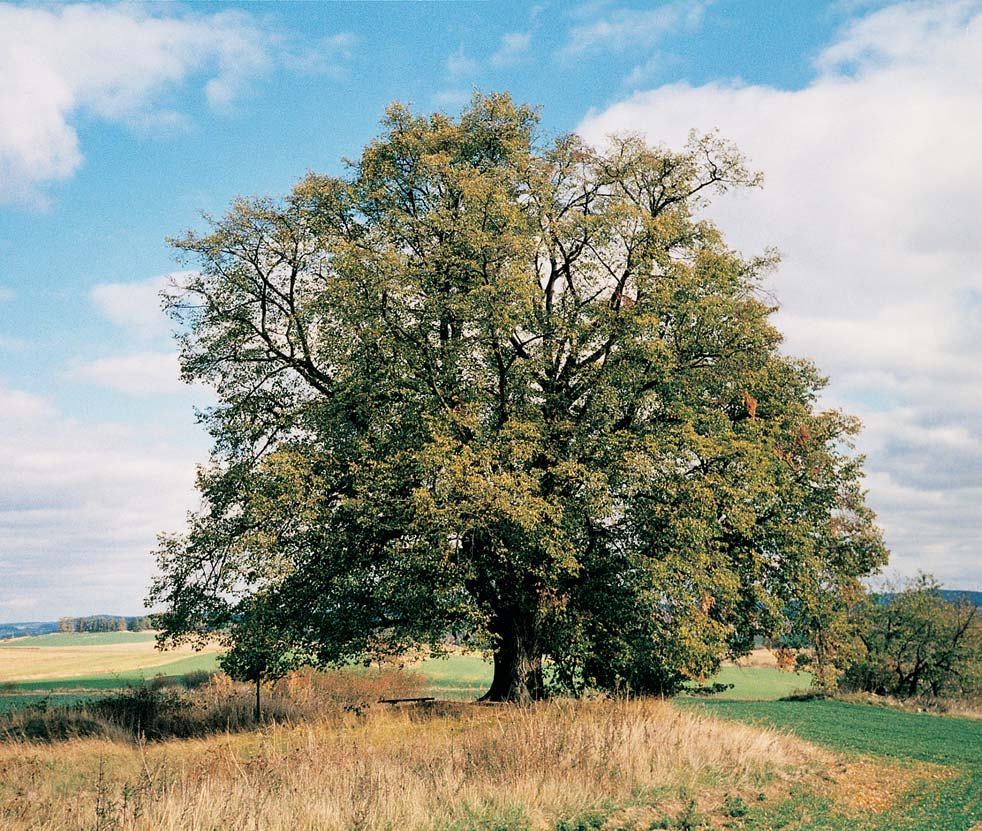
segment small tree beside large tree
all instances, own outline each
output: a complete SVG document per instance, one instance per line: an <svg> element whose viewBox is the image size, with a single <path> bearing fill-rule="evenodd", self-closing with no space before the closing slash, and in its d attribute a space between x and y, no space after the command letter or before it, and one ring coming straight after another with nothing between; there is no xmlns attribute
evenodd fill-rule
<svg viewBox="0 0 982 831"><path fill-rule="evenodd" d="M731 250L700 212L710 194L759 183L736 152L714 136L694 137L681 153L655 148L630 135L594 149L574 135L542 141L536 113L502 95L477 96L460 117L420 116L394 104L383 121L384 131L340 177L307 175L283 201L239 199L205 234L190 233L174 243L199 270L167 294L167 305L180 326L184 378L213 386L219 403L203 415L214 439L213 459L198 475L203 504L184 534L162 537L150 602L165 604L165 639L183 639L205 630L243 633L252 597L261 594L270 640L322 667L420 648L441 649L450 633L495 658L488 699L521 701L543 697L549 687L671 693L783 626L783 610L829 585L852 586L885 561L885 551L862 496L860 460L848 451L856 420L815 406L824 380L809 362L785 357L760 282L774 258L748 259Z"/></svg>

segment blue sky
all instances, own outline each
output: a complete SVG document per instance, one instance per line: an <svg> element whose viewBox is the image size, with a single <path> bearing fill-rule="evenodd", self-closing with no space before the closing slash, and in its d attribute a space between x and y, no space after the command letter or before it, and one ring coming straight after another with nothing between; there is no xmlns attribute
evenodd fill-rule
<svg viewBox="0 0 982 831"><path fill-rule="evenodd" d="M201 212L220 213L234 196L283 194L307 169L334 173L375 134L385 103L398 99L424 111L458 111L472 90L508 90L519 100L541 105L545 133L580 132L594 142L623 129L642 132L653 142L678 146L690 128L722 130L764 171L766 187L758 193L729 196L710 210L734 244L751 254L773 244L785 260L772 281L788 351L813 358L832 378L826 401L862 416L870 495L901 575L929 569L953 587L981 589L982 405L982 201L982 4L972 1L890 3L718 0L558 2L447 2L363 2L88 5L0 4L0 446L6 468L0 476L0 620L44 619L61 614L137 613L153 566L149 556L157 531L178 530L193 499L194 464L206 458L208 442L194 422L193 406L208 403L207 391L182 389L166 321L157 310L156 292L165 274L179 269L164 239L200 223Z"/></svg>

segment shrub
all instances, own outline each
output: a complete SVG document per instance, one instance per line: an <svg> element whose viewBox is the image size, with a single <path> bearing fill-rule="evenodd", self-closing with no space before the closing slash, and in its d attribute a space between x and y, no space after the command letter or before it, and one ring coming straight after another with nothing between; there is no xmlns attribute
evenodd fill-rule
<svg viewBox="0 0 982 831"><path fill-rule="evenodd" d="M920 696L971 698L982 694L982 615L967 599L952 603L943 597L935 578L922 574L908 583L902 590L882 595L872 595L857 611L858 654L845 671L842 686L846 690L915 699Z"/></svg>
<svg viewBox="0 0 982 831"><path fill-rule="evenodd" d="M225 674L199 671L183 676L158 676L145 683L79 705L50 706L47 699L16 712L0 715L0 739L49 742L84 736L100 736L122 740L202 737L214 733L242 731L255 728L254 703L255 687L234 682ZM383 698L411 698L419 695L425 681L414 673L395 669L343 670L330 672L303 671L290 674L264 693L262 723L292 723L340 718L346 713L358 713Z"/></svg>

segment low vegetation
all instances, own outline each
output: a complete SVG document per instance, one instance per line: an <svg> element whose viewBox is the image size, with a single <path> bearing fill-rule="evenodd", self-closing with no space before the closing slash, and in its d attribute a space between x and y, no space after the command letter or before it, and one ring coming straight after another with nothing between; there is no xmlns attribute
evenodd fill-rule
<svg viewBox="0 0 982 831"><path fill-rule="evenodd" d="M940 717L835 700L791 701L729 701L690 703L699 712L788 731L840 754L839 765L828 772L836 782L825 788L796 787L785 801L753 807L739 828L766 830L804 831L974 831L982 821L982 722L952 717Z"/></svg>
<svg viewBox="0 0 982 831"><path fill-rule="evenodd" d="M266 831L313 829L455 829L679 828L723 818L735 806L776 797L793 783L808 781L829 765L828 755L775 731L729 724L658 701L557 702L521 708L443 702L435 706L340 708L313 721L203 739L142 743L113 741L106 737L79 738L56 745L11 742L0 744L0 826L11 831L41 827L57 831L74 829L262 828Z"/></svg>
<svg viewBox="0 0 982 831"><path fill-rule="evenodd" d="M940 698L905 700L862 694L850 704L809 690L810 675L779 671L775 654L760 649L711 680L733 685L720 699L562 701L525 707L471 704L488 684L492 668L476 654L455 654L398 668L356 667L329 673L302 671L263 687L262 723L256 728L253 687L210 669L152 676L126 687L55 690L66 679L48 679L48 691L26 692L21 683L0 684L0 828L67 831L240 828L417 828L435 831L558 831L680 829L767 831L968 831L982 819L982 723L947 716L968 705ZM79 657L131 635L74 635ZM389 706L378 701L434 695L443 701ZM19 651L26 661L41 651L35 642ZM930 709L931 715L897 710Z"/></svg>
<svg viewBox="0 0 982 831"><path fill-rule="evenodd" d="M236 684L223 674L198 671L179 677L158 677L151 681L78 702L54 703L47 697L0 717L0 739L19 741L59 741L94 736L120 741L198 738L218 733L231 733L255 729L254 692L250 685ZM382 699L418 697L425 681L412 673L389 669L326 673L296 672L266 691L261 724L314 722L360 711Z"/></svg>

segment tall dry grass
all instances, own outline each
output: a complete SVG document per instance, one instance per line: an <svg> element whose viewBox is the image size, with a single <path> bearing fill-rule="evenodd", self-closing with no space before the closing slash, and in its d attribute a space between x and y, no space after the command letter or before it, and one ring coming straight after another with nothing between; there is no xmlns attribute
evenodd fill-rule
<svg viewBox="0 0 982 831"><path fill-rule="evenodd" d="M70 738L99 737L125 742L134 739L196 738L221 733L239 732L256 728L254 686L236 683L223 673L194 673L182 678L157 679L124 689L81 705L32 707L0 714L0 741L63 741ZM382 699L419 696L426 681L416 673L386 668L321 672L309 670L292 673L262 693L262 724L293 724L331 718L350 711L361 711Z"/></svg>
<svg viewBox="0 0 982 831"><path fill-rule="evenodd" d="M563 821L588 816L588 827L674 827L672 818L714 811L738 794L750 799L826 766L824 755L790 737L685 711L661 701L552 702L528 708L443 703L430 707L377 707L295 726L271 726L257 732L137 745L87 737L58 744L0 743L0 828L10 831L44 828L53 831L155 831L249 829L276 831L506 829L550 829Z"/></svg>

